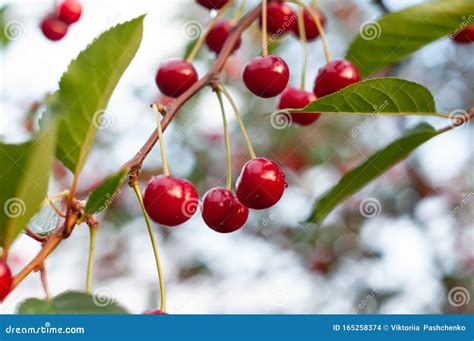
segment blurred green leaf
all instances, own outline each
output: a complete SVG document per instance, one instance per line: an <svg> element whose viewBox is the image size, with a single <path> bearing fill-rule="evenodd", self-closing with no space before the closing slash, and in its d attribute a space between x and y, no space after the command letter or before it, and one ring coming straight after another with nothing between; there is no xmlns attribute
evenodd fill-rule
<svg viewBox="0 0 474 341"><path fill-rule="evenodd" d="M7 6L5 5L0 8L0 43L2 47L6 47L10 41L10 40L7 35L6 18Z"/></svg>
<svg viewBox="0 0 474 341"><path fill-rule="evenodd" d="M48 111L60 119L60 125L58 133L58 141L57 158L75 174L79 174L91 149L98 129L101 125L106 106L117 84L139 48L142 37L144 15L128 22L115 26L102 34L73 60L60 80L59 89L48 101Z"/></svg>
<svg viewBox="0 0 474 341"><path fill-rule="evenodd" d="M100 212L107 208L112 202L115 198L117 192L123 184L126 178L128 170L126 169L119 172L108 177L103 183L93 190L88 199L84 212L86 214L92 214Z"/></svg>
<svg viewBox="0 0 474 341"><path fill-rule="evenodd" d="M351 195L356 192L389 169L408 155L412 151L422 144L440 133L428 124L423 123L405 132L403 136L388 145L374 154L365 161L342 177L338 184L331 189L318 199L310 216L306 222L321 223L324 219L338 204Z"/></svg>
<svg viewBox="0 0 474 341"><path fill-rule="evenodd" d="M352 42L346 54L346 58L354 63L363 75L368 75L400 61L407 56L428 44L436 40L454 33L470 24L469 18L474 12L474 0L445 0L424 3L407 8L403 10L386 15L376 21L365 23L361 28L360 32Z"/></svg>
<svg viewBox="0 0 474 341"><path fill-rule="evenodd" d="M330 95L321 98L316 101L309 104L304 108L300 110L290 110L296 112L300 111L307 112L366 114L397 115L411 114L409 115L429 115L436 112L434 100L432 95L428 89L417 83L396 78L387 77L368 80L359 82Z"/></svg>
<svg viewBox="0 0 474 341"><path fill-rule="evenodd" d="M67 291L51 299L47 299L43 300L35 298L31 298L24 301L17 307L17 313L22 314L129 314L126 310L113 300L113 298L107 295L99 296L100 295L94 296L81 292Z"/></svg>
<svg viewBox="0 0 474 341"><path fill-rule="evenodd" d="M54 158L56 131L56 126L53 124L50 128L41 132L31 141L21 144L0 144L0 209L3 210L0 216L0 245L7 248L14 240L39 209L47 194L49 178L49 173L51 169Z"/></svg>

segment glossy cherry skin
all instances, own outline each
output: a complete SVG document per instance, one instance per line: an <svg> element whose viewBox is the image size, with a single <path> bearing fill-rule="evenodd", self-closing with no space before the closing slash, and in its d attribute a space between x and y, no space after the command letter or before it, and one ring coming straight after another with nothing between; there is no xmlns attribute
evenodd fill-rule
<svg viewBox="0 0 474 341"><path fill-rule="evenodd" d="M286 88L281 95L278 107L280 109L284 109L291 108L296 109L303 108L311 102L316 101L317 97L311 92L309 92L292 87ZM303 113L289 113L291 116L291 121L297 123L301 125L308 125L314 122L320 117L321 113L309 112Z"/></svg>
<svg viewBox="0 0 474 341"><path fill-rule="evenodd" d="M236 193L237 197L242 204L253 209L264 209L273 206L279 201L283 194L284 190L287 186L285 179L285 175L281 169L276 163L269 159L260 157L248 161L244 166L237 180L236 187Z"/></svg>
<svg viewBox="0 0 474 341"><path fill-rule="evenodd" d="M164 95L175 98L179 96L191 87L198 79L198 75L192 64L180 59L174 59L161 63L157 72L155 80L158 87Z"/></svg>
<svg viewBox="0 0 474 341"><path fill-rule="evenodd" d="M230 34L233 28L230 22L223 20L219 20L211 29L206 37L205 42L208 48L212 51L218 54L221 50L223 46ZM241 37L235 44L232 51L237 50L241 44Z"/></svg>
<svg viewBox="0 0 474 341"><path fill-rule="evenodd" d="M303 18L305 30L306 38L309 42L310 41L314 40L320 36L319 31L315 22L311 14L305 9L303 12ZM322 12L314 8L314 13L318 16L322 26L325 27L326 23L326 19ZM292 25L292 31L298 38L300 35L298 23L298 20L295 20Z"/></svg>
<svg viewBox="0 0 474 341"><path fill-rule="evenodd" d="M147 310L143 312L142 313L142 314L149 315L167 315L167 313L160 310Z"/></svg>
<svg viewBox="0 0 474 341"><path fill-rule="evenodd" d="M7 264L4 260L0 260L0 301L2 301L9 293L11 289L13 279L12 278L11 270Z"/></svg>
<svg viewBox="0 0 474 341"><path fill-rule="evenodd" d="M331 94L344 88L361 80L361 77L357 68L350 62L346 60L334 60L320 68L317 76L315 80L313 91L317 97L322 97Z"/></svg>
<svg viewBox="0 0 474 341"><path fill-rule="evenodd" d="M474 42L474 24L471 24L471 25L467 27L458 33L453 37L454 42L465 44Z"/></svg>
<svg viewBox="0 0 474 341"><path fill-rule="evenodd" d="M208 226L215 231L222 233L228 233L233 232L241 228L247 220L249 212L247 207L241 204L239 200L228 190L224 188L214 188L207 191L203 199L202 214L203 219Z"/></svg>
<svg viewBox="0 0 474 341"><path fill-rule="evenodd" d="M82 12L82 8L81 4L77 1L73 0L67 0L63 2L58 6L58 18L64 22L68 24L72 24L76 22L80 19Z"/></svg>
<svg viewBox="0 0 474 341"><path fill-rule="evenodd" d="M202 6L207 8L208 9L219 9L221 8L228 3L229 0L196 0L196 2L200 4Z"/></svg>
<svg viewBox="0 0 474 341"><path fill-rule="evenodd" d="M290 7L284 2L275 2L268 3L267 10L267 30L269 34L279 37L291 31L293 22L297 20L296 16L291 7ZM262 26L262 17L260 15L259 23L261 29Z"/></svg>
<svg viewBox="0 0 474 341"><path fill-rule="evenodd" d="M41 24L41 29L45 37L53 41L57 41L63 38L66 34L68 30L68 25L64 22L56 17L52 15L44 18Z"/></svg>
<svg viewBox="0 0 474 341"><path fill-rule="evenodd" d="M285 61L280 57L273 55L266 56L259 56L248 62L243 71L243 80L247 88L254 94L263 98L269 98L279 95L287 86L289 78L289 68Z"/></svg>
<svg viewBox="0 0 474 341"><path fill-rule="evenodd" d="M152 220L159 224L167 226L177 226L187 221L196 212L198 205L198 194L193 184L187 180L178 178L171 176L160 175L151 179L144 192L143 198L146 211Z"/></svg>

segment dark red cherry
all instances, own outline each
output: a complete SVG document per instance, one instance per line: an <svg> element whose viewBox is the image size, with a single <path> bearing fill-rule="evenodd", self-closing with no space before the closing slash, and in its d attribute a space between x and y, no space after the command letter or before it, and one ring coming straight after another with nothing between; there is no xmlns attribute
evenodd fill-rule
<svg viewBox="0 0 474 341"><path fill-rule="evenodd" d="M225 20L220 20L214 24L206 37L205 41L208 48L212 51L218 54L221 50L224 44L231 32L233 28L232 24ZM237 50L241 44L241 39L240 37L234 46L233 51Z"/></svg>
<svg viewBox="0 0 474 341"><path fill-rule="evenodd" d="M142 314L149 315L167 315L167 313L160 310L147 310L143 312L142 313Z"/></svg>
<svg viewBox="0 0 474 341"><path fill-rule="evenodd" d="M187 221L196 211L199 203L198 198L198 194L193 184L187 180L178 178L171 176L160 175L151 179L145 190L143 199L146 211L152 220L159 224L167 226L177 226Z"/></svg>
<svg viewBox="0 0 474 341"><path fill-rule="evenodd" d="M291 108L296 109L303 108L311 102L316 101L317 97L311 92L309 92L292 87L288 87L281 95L278 107L280 109L284 109ZM309 112L303 113L290 113L292 122L297 123L301 125L308 125L312 123L320 117L321 113Z"/></svg>
<svg viewBox="0 0 474 341"><path fill-rule="evenodd" d="M8 295L11 290L12 282L13 281L11 271L5 260L0 260L0 301L1 301Z"/></svg>
<svg viewBox="0 0 474 341"><path fill-rule="evenodd" d="M260 97L265 98L269 98L279 95L287 86L289 78L289 68L285 61L280 57L273 55L269 55L267 56L259 56L248 62L243 71L243 79L246 86L251 92Z"/></svg>
<svg viewBox="0 0 474 341"><path fill-rule="evenodd" d="M224 188L213 188L208 191L203 198L202 214L204 222L212 229L221 233L228 233L233 232L241 228L247 220L249 212L248 213L248 208L241 204L239 200L228 190Z"/></svg>
<svg viewBox="0 0 474 341"><path fill-rule="evenodd" d="M285 175L278 165L274 162L266 158L256 158L247 162L244 166L237 180L236 187L236 193L237 197L242 204L253 209L264 209L273 206L280 200L287 185L285 181Z"/></svg>
<svg viewBox="0 0 474 341"><path fill-rule="evenodd" d="M296 21L296 16L291 7L290 7L284 2L272 2L268 4L267 11L267 30L271 35L275 35L279 37L291 31L292 26L294 21ZM262 17L260 16L259 24L261 29L262 25Z"/></svg>
<svg viewBox="0 0 474 341"><path fill-rule="evenodd" d="M72 24L76 22L80 19L82 12L82 7L80 3L78 1L74 0L67 0L63 2L58 6L58 18L64 22L68 24Z"/></svg>
<svg viewBox="0 0 474 341"><path fill-rule="evenodd" d="M317 76L315 80L313 91L317 97L322 97L331 94L344 88L361 80L361 77L357 68L350 62L346 60L334 60L320 68Z"/></svg>
<svg viewBox="0 0 474 341"><path fill-rule="evenodd" d="M162 93L167 96L175 98L179 96L192 86L198 79L198 75L192 64L180 59L172 59L161 64L157 72L155 80L157 85Z"/></svg>
<svg viewBox="0 0 474 341"><path fill-rule="evenodd" d="M306 38L309 41L313 40L319 37L319 31L315 22L311 14L305 9L303 12L303 18L305 30ZM317 9L313 9L314 13L318 16L322 26L324 28L326 24L326 19L322 12ZM298 21L299 20L295 20L292 25L292 30L294 34L298 37L300 36Z"/></svg>
<svg viewBox="0 0 474 341"><path fill-rule="evenodd" d="M228 3L229 0L197 0L195 1L204 7L205 7L209 9L219 9L221 8Z"/></svg>
<svg viewBox="0 0 474 341"><path fill-rule="evenodd" d="M68 30L68 25L64 22L53 15L50 15L43 19L41 25L41 29L46 38L53 41L57 41L63 38L66 34Z"/></svg>
<svg viewBox="0 0 474 341"><path fill-rule="evenodd" d="M453 38L454 42L465 44L474 42L474 24L472 24L467 27L461 31L456 34Z"/></svg>

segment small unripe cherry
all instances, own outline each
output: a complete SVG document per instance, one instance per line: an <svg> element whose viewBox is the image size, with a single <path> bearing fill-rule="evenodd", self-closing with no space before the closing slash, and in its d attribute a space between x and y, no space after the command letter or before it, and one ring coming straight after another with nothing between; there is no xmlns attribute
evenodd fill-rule
<svg viewBox="0 0 474 341"><path fill-rule="evenodd" d="M82 7L79 1L73 0L67 0L65 1L64 1L59 5L57 10L59 19L68 24L72 24L76 22L80 19L82 12Z"/></svg>
<svg viewBox="0 0 474 341"><path fill-rule="evenodd" d="M155 79L157 86L164 95L175 98L181 95L187 90L198 80L198 76L197 72L191 63L181 59L173 59L163 62L159 67Z"/></svg>
<svg viewBox="0 0 474 341"><path fill-rule="evenodd" d="M0 301L1 301L10 293L13 280L12 274L10 269L8 265L5 260L0 260Z"/></svg>
<svg viewBox="0 0 474 341"><path fill-rule="evenodd" d="M279 95L287 86L290 74L288 66L284 60L281 57L273 55L266 56L258 56L248 62L243 71L243 80L247 88L254 94L263 98L269 98Z"/></svg>
<svg viewBox="0 0 474 341"><path fill-rule="evenodd" d="M53 41L57 41L63 38L66 34L68 30L68 25L64 22L53 15L51 15L44 18L40 26L43 33L46 38Z"/></svg>

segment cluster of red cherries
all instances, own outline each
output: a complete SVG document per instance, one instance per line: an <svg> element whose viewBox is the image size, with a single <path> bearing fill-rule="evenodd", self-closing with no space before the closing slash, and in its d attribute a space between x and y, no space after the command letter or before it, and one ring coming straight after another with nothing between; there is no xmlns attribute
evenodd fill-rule
<svg viewBox="0 0 474 341"><path fill-rule="evenodd" d="M44 36L50 40L55 41L61 40L67 33L70 25L76 23L80 19L82 12L82 7L80 3L76 0L65 0L57 5L52 13L46 16L42 21L40 26Z"/></svg>

